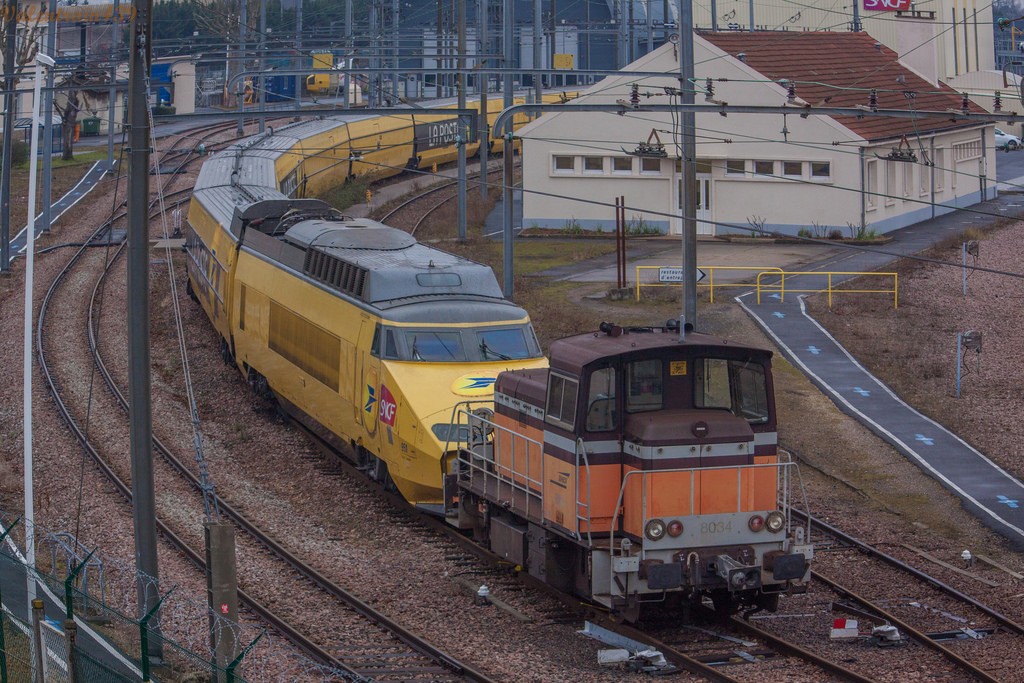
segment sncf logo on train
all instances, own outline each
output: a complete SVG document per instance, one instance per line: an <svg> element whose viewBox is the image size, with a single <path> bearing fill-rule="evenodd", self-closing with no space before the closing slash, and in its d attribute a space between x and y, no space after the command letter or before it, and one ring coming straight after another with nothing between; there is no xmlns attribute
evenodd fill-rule
<svg viewBox="0 0 1024 683"><path fill-rule="evenodd" d="M448 120L426 123L418 123L413 126L417 149L421 151L431 149L446 147L454 144L459 134L459 122L457 118Z"/></svg>
<svg viewBox="0 0 1024 683"><path fill-rule="evenodd" d="M386 385L382 385L379 403L380 407L379 412L379 418L384 424L394 427L397 408L396 401Z"/></svg>

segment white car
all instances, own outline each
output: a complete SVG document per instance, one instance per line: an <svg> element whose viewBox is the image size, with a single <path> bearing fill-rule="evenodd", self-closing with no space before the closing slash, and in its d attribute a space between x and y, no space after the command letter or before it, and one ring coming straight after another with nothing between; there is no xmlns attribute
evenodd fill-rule
<svg viewBox="0 0 1024 683"><path fill-rule="evenodd" d="M1021 147L1021 139L1018 137L1004 132L996 127L995 132L995 141L997 148L1011 150L1015 150Z"/></svg>

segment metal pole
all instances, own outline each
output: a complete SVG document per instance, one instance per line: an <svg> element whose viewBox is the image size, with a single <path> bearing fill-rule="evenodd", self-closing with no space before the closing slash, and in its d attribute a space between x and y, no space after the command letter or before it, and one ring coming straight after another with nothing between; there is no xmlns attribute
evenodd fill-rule
<svg viewBox="0 0 1024 683"><path fill-rule="evenodd" d="M129 159L127 200L128 280L129 373L131 477L136 559L139 614L149 614L158 603L159 579L156 539L154 478L152 469L151 378L149 335L149 244L148 221L150 142L149 114L146 81L150 71L152 38L152 0L134 0L135 13L131 27L132 38L129 59ZM162 658L161 638L153 638L142 655L145 661ZM152 629L159 632L159 618L157 614Z"/></svg>
<svg viewBox="0 0 1024 683"><path fill-rule="evenodd" d="M962 277L963 287L963 296L967 296L967 269L966 265L967 247L967 242L962 242L962 269L963 273Z"/></svg>
<svg viewBox="0 0 1024 683"><path fill-rule="evenodd" d="M957 333L957 342L956 363L957 367L956 372L956 398L960 398L961 394L961 345L962 337L961 333Z"/></svg>
<svg viewBox="0 0 1024 683"><path fill-rule="evenodd" d="M534 0L533 47L533 69L538 70L542 68L542 56L543 40L541 0ZM534 92L535 102L542 103L542 89L541 75L536 70L533 74Z"/></svg>
<svg viewBox="0 0 1024 683"><path fill-rule="evenodd" d="M296 5L296 71L303 69L302 36L303 29L302 20L303 0L297 0ZM301 109L303 78L297 74L296 78L294 91L296 108Z"/></svg>
<svg viewBox="0 0 1024 683"><path fill-rule="evenodd" d="M479 0L478 9L478 34L479 55L478 66L480 70L478 76L478 90L480 98L480 113L478 138L480 143L479 149L480 167L480 200L487 200L487 174L490 138L488 115L488 104L489 76L484 70L486 60L482 56L488 53L488 0Z"/></svg>
<svg viewBox="0 0 1024 683"><path fill-rule="evenodd" d="M259 78L259 111L264 113L266 106L266 93L267 85L266 80L267 72L265 63L266 57L266 34L267 30L266 21L266 8L267 0L260 0L259 49L259 62L261 74ZM259 133L265 132L266 123L265 117L259 117Z"/></svg>
<svg viewBox="0 0 1024 683"><path fill-rule="evenodd" d="M682 217L681 226L682 230L683 306L679 332L681 340L685 336L687 323L695 330L697 324L696 305L696 171L695 112L685 110L681 115L681 147L682 153L681 168L683 176ZM692 0L679 0L679 47L681 103L694 105L694 41Z"/></svg>
<svg viewBox="0 0 1024 683"><path fill-rule="evenodd" d="M458 177L457 200L457 227L459 240L465 240L467 235L467 208L466 145L470 136L466 120L460 116L458 128ZM458 109L466 109L466 75L464 71L465 67L466 41L466 0L456 0L458 53L457 61L459 70L457 77L458 97Z"/></svg>
<svg viewBox="0 0 1024 683"><path fill-rule="evenodd" d="M76 644L77 636L77 625L73 618L69 618L64 621L63 626L65 637L65 644L67 655L67 671L69 683L78 683L79 678L77 668Z"/></svg>
<svg viewBox="0 0 1024 683"><path fill-rule="evenodd" d="M0 171L0 273L10 273L10 208L14 118L17 99L14 93L14 80L16 64L16 39L18 6L16 0L7 0L4 5L6 23L4 61L5 79L3 147Z"/></svg>
<svg viewBox="0 0 1024 683"><path fill-rule="evenodd" d="M239 54L238 56L240 69L243 73L246 69L246 33L248 16L247 10L248 0L240 0L239 41ZM245 95L244 78L240 83L240 90L238 100L239 113L244 112L245 100ZM244 117L240 116L238 120L237 129L237 134L241 137L244 133Z"/></svg>
<svg viewBox="0 0 1024 683"><path fill-rule="evenodd" d="M343 97L343 108L348 109L350 106L350 91L353 87L354 83L353 78L354 56L354 51L352 43L352 31L353 13L352 0L345 0L345 46L348 51L345 78L345 83Z"/></svg>
<svg viewBox="0 0 1024 683"><path fill-rule="evenodd" d="M119 42L121 25L119 19L119 0L114 0L113 9L115 20L113 27L110 81L110 87L108 93L108 119L107 162L109 171L113 171L114 161L114 121L116 110L115 106L117 91L116 86L119 49ZM51 0L51 4L55 4L55 0Z"/></svg>
<svg viewBox="0 0 1024 683"><path fill-rule="evenodd" d="M854 1L853 6L853 23L852 28L854 32L858 32L862 31L862 27L860 15L860 3Z"/></svg>
<svg viewBox="0 0 1024 683"><path fill-rule="evenodd" d="M512 139L513 124L509 121L503 147L503 272L504 294L506 298L511 298L513 293L513 189L514 172L513 168L514 154ZM513 83L511 69L513 61L513 38L514 4L513 0L503 0L503 13L502 20L504 28L503 52L505 72L504 85L504 106L507 108L513 105Z"/></svg>
<svg viewBox="0 0 1024 683"><path fill-rule="evenodd" d="M748 4L749 8L749 29L752 33L755 29L754 0L749 0ZM681 40L681 42L683 38L681 34ZM682 26L681 28L681 32L682 34Z"/></svg>
<svg viewBox="0 0 1024 683"><path fill-rule="evenodd" d="M25 295L24 300L23 395L24 484L25 546L27 565L31 571L35 569L33 456L32 383L32 353L34 297L33 291L35 234L36 228L36 187L38 144L38 126L42 69L44 64L52 68L54 62L49 56L37 53L35 63L30 153L30 163L28 185L28 227L26 243ZM34 604L36 586L33 574L30 570L27 575L27 594L29 603Z"/></svg>
<svg viewBox="0 0 1024 683"><path fill-rule="evenodd" d="M53 130L52 123L54 78L53 69L46 69L46 89L42 111L45 116L43 150L42 227L43 232L50 232L52 217L51 207L52 197L52 145ZM46 55L55 55L56 34L57 28L56 12L57 4L56 0L49 0L49 16L46 41Z"/></svg>
<svg viewBox="0 0 1024 683"><path fill-rule="evenodd" d="M399 101L399 14L400 10L399 5L399 0L392 0L392 29L391 33L392 47L392 57L394 70L392 74L392 89L391 106L397 105ZM463 23L460 30L465 31L463 15ZM460 55L464 53L464 49L460 51ZM464 104L459 106L464 107Z"/></svg>

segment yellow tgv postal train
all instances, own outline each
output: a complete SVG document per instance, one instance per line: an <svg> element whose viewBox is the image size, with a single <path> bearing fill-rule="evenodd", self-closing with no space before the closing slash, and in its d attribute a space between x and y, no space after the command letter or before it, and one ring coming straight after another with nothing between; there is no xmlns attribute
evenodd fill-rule
<svg viewBox="0 0 1024 683"><path fill-rule="evenodd" d="M205 161L195 184L185 232L189 291L200 303L222 339L222 355L235 363L258 392L276 398L288 411L338 445L351 446L373 476L394 485L409 502L440 513L443 505L442 477L454 465L455 451L445 452L454 405L469 398L490 401L495 377L502 370L546 365L526 311L504 299L490 267L417 243L410 235L372 221L347 219L320 200L295 198L332 180L341 183L358 164L363 171L412 160L435 160L455 153L430 139L418 140L434 129L409 116L404 128L393 120L314 120L288 126L243 141ZM379 145L353 162L350 153L357 127L380 131ZM351 158L344 163L328 163L342 154ZM397 135L417 135L399 145Z"/></svg>

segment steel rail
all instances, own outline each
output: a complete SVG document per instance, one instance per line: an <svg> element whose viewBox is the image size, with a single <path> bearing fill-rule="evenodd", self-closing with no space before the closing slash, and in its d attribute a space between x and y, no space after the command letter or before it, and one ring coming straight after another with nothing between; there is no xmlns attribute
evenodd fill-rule
<svg viewBox="0 0 1024 683"><path fill-rule="evenodd" d="M987 615L1011 632L1024 636L1024 627L1010 618L924 572L858 539L853 537L823 521L813 517L809 519L812 526L869 556L878 559L895 568L910 574L921 581L971 606ZM806 521L808 517L804 512L794 509L791 514Z"/></svg>

